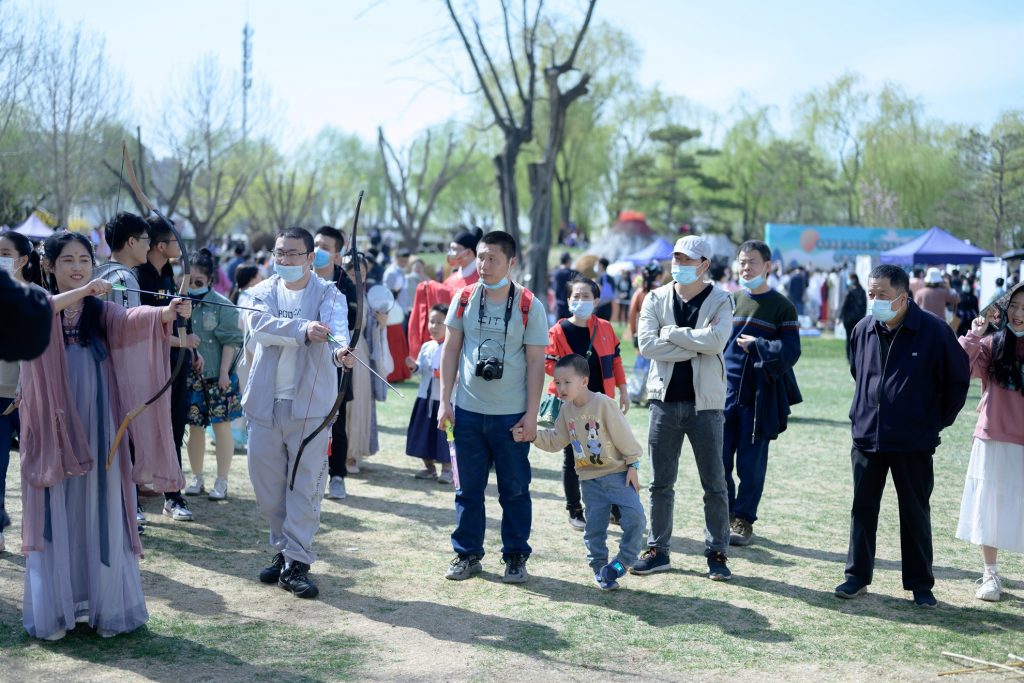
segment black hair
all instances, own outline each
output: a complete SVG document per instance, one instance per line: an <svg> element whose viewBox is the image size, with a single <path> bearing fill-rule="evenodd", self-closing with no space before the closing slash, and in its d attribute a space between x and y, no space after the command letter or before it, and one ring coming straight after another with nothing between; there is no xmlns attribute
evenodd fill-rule
<svg viewBox="0 0 1024 683"><path fill-rule="evenodd" d="M407 258L411 256L411 251L406 248L401 248L396 253L396 258Z"/></svg>
<svg viewBox="0 0 1024 683"><path fill-rule="evenodd" d="M130 238L149 234L149 224L140 216L136 214L122 211L106 223L104 232L106 241L112 251L116 252L124 248Z"/></svg>
<svg viewBox="0 0 1024 683"><path fill-rule="evenodd" d="M572 260L572 255L568 252L564 252L560 258L560 262L563 266L569 264Z"/></svg>
<svg viewBox="0 0 1024 683"><path fill-rule="evenodd" d="M1018 339L1009 328L1008 315L1006 310L1000 310L1003 323L1002 329L995 333L992 338L991 355L988 371L990 379L996 384L1011 391L1019 391L1024 394L1024 369L1016 351ZM1024 289L1017 289L1007 303L1017 296L1024 296Z"/></svg>
<svg viewBox="0 0 1024 683"><path fill-rule="evenodd" d="M589 377L590 373L590 368L589 363L586 358L578 354L573 353L562 357L555 363L555 369L564 368L572 369L578 376L585 377Z"/></svg>
<svg viewBox="0 0 1024 683"><path fill-rule="evenodd" d="M229 295L231 302L237 304L238 300L239 292L248 286L259 273L259 269L256 265L250 264L241 264L234 270L234 283Z"/></svg>
<svg viewBox="0 0 1024 683"><path fill-rule="evenodd" d="M852 284L858 284L859 286L859 276L855 273L849 273L849 278Z"/></svg>
<svg viewBox="0 0 1024 683"><path fill-rule="evenodd" d="M212 283L217 270L216 262L212 253L208 248L202 248L192 253L190 260L191 267L203 271Z"/></svg>
<svg viewBox="0 0 1024 683"><path fill-rule="evenodd" d="M281 231L276 235L275 240L284 238L289 239L299 239L303 241L306 251L311 253L314 249L314 242L313 237L307 229L300 227L292 227Z"/></svg>
<svg viewBox="0 0 1024 683"><path fill-rule="evenodd" d="M233 252L236 256L243 256L245 253L245 244L239 242L234 245Z"/></svg>
<svg viewBox="0 0 1024 683"><path fill-rule="evenodd" d="M997 278L995 282L996 286L1001 287L1003 286L1005 281L1004 278Z"/></svg>
<svg viewBox="0 0 1024 683"><path fill-rule="evenodd" d="M59 294L56 281L56 277L53 271L60 256L68 245L74 242L81 244L87 251L91 258L95 259L93 247L89 239L77 233L58 228L54 233L47 238L43 245L44 253L50 265L51 271L47 284L48 289L54 294ZM105 339L105 332L101 325L103 301L95 297L89 296L83 299L83 308L79 321L79 340L82 345L87 345Z"/></svg>
<svg viewBox="0 0 1024 683"><path fill-rule="evenodd" d="M924 275L924 270L919 268L915 268L913 271L913 277L921 279Z"/></svg>
<svg viewBox="0 0 1024 683"><path fill-rule="evenodd" d="M601 298L601 288L592 280L576 273L569 281L567 287L571 295L574 286L578 284L583 284L587 285L596 300Z"/></svg>
<svg viewBox="0 0 1024 683"><path fill-rule="evenodd" d="M449 310L449 306L443 303L439 303L434 305L430 308L430 312L439 312L447 316Z"/></svg>
<svg viewBox="0 0 1024 683"><path fill-rule="evenodd" d="M317 230L315 234L324 236L333 239L338 252L345 249L346 238L344 232L336 228L326 225L324 225Z"/></svg>
<svg viewBox="0 0 1024 683"><path fill-rule="evenodd" d="M610 264L610 262L607 258L601 257L598 261L602 268L607 269L607 268Z"/></svg>
<svg viewBox="0 0 1024 683"><path fill-rule="evenodd" d="M5 238L11 241L14 245L15 251L21 256L28 256L28 260L25 266L22 267L21 273L25 280L36 285L42 285L42 273L39 254L29 238L12 230L4 233L0 234L0 238Z"/></svg>
<svg viewBox="0 0 1024 683"><path fill-rule="evenodd" d="M904 293L909 293L909 279L906 272L898 266L890 264L881 264L872 269L869 275L869 279L887 279L891 286L899 290Z"/></svg>
<svg viewBox="0 0 1024 683"><path fill-rule="evenodd" d="M485 234L480 240L480 243L490 245L499 246L501 250L509 260L515 256L517 251L517 245L513 236L507 232L501 231L493 231Z"/></svg>
<svg viewBox="0 0 1024 683"><path fill-rule="evenodd" d="M148 230L151 241L151 248L161 242L169 242L175 240L176 237L170 227L160 218L156 216L148 216L145 220L148 226Z"/></svg>
<svg viewBox="0 0 1024 683"><path fill-rule="evenodd" d="M756 251L760 254L765 262L769 262L772 260L770 247L764 242L759 240L748 240L741 244L738 251L740 253Z"/></svg>

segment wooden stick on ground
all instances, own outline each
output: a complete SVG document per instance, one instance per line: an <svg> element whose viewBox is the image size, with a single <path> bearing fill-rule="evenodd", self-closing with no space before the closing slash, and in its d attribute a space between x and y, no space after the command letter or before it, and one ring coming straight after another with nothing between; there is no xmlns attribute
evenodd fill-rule
<svg viewBox="0 0 1024 683"><path fill-rule="evenodd" d="M963 655L944 651L940 654L947 657L959 659L973 663L982 665L985 667L998 669L1008 671L1019 676L1024 676L1024 672L1018 667L1012 665L1008 665L990 662L984 660Z"/></svg>

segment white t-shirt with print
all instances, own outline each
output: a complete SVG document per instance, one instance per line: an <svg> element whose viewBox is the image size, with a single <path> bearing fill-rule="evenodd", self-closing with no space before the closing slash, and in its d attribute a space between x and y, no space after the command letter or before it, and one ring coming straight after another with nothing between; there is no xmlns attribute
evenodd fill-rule
<svg viewBox="0 0 1024 683"><path fill-rule="evenodd" d="M284 346L281 350L280 361L277 367L275 378L274 399L293 399L296 385L295 371L299 349L299 346ZM278 317L291 319L301 316L301 300L305 289L290 290L285 287L282 280L276 290L276 295L279 312Z"/></svg>

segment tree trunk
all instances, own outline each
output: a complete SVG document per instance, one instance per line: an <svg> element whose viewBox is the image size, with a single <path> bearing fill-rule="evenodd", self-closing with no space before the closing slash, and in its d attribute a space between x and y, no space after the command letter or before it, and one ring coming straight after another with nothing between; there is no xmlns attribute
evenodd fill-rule
<svg viewBox="0 0 1024 683"><path fill-rule="evenodd" d="M520 149L520 142L516 139L506 137L504 148L493 160L495 165L504 230L513 236L517 244L521 245L521 237L519 228L518 197L515 174L517 159Z"/></svg>

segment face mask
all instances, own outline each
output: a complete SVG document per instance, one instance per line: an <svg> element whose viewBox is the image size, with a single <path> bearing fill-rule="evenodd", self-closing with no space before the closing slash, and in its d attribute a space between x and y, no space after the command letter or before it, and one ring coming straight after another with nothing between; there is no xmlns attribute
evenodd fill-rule
<svg viewBox="0 0 1024 683"><path fill-rule="evenodd" d="M1024 337L1024 327L1020 331L1016 330L1011 326L1007 324L1007 329L1018 338Z"/></svg>
<svg viewBox="0 0 1024 683"><path fill-rule="evenodd" d="M569 302L569 309L572 314L581 319L587 319L592 315L594 308L594 301L579 300Z"/></svg>
<svg viewBox="0 0 1024 683"><path fill-rule="evenodd" d="M274 270L279 277L287 283L295 282L301 279L304 274L302 265L286 265L275 263L274 266Z"/></svg>
<svg viewBox="0 0 1024 683"><path fill-rule="evenodd" d="M327 266L330 261L330 254L319 248L315 248L314 254L313 269L322 269Z"/></svg>
<svg viewBox="0 0 1024 683"><path fill-rule="evenodd" d="M189 289L189 295L193 297L202 297L210 291L210 287L208 286L198 289Z"/></svg>
<svg viewBox="0 0 1024 683"><path fill-rule="evenodd" d="M692 284L698 280L697 266L672 265L672 277L678 284L686 286Z"/></svg>
<svg viewBox="0 0 1024 683"><path fill-rule="evenodd" d="M0 257L0 269L1 269L13 275L15 271L14 268L14 258L10 257Z"/></svg>
<svg viewBox="0 0 1024 683"><path fill-rule="evenodd" d="M893 310L892 305L896 300L891 301L875 299L871 302L870 309L870 313L874 319L884 323L891 321L897 315L898 310Z"/></svg>
<svg viewBox="0 0 1024 683"><path fill-rule="evenodd" d="M754 278L747 280L741 276L739 279L739 284L743 287L749 290L755 289L761 286L765 281L764 275L759 275Z"/></svg>
<svg viewBox="0 0 1024 683"><path fill-rule="evenodd" d="M847 287L852 287L854 284L855 283L851 280L847 280L846 283Z"/></svg>
<svg viewBox="0 0 1024 683"><path fill-rule="evenodd" d="M491 285L488 284L482 280L480 280L483 287L488 290L496 290L501 288L509 284L509 280L507 276L504 276L498 283Z"/></svg>

